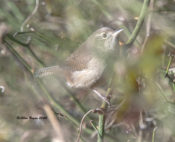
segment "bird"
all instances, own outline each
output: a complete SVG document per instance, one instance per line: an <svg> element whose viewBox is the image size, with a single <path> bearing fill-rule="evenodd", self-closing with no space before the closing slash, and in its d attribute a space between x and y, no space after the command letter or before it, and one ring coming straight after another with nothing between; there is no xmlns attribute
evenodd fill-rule
<svg viewBox="0 0 175 142"><path fill-rule="evenodd" d="M115 30L111 28L107 27L102 27L94 32L89 36L85 42L84 42L69 56L67 58L64 62L63 65L58 65L49 67L45 67L40 69L35 72L35 77L42 77L55 74L59 74L65 81L66 85L70 88L74 88L78 89L85 88L92 88L93 92L99 96L101 98L106 101L106 99L93 87L92 86L101 78L104 71L107 65L106 60L113 54L116 49L118 45L118 40L117 38L119 34L123 31L123 29Z"/></svg>

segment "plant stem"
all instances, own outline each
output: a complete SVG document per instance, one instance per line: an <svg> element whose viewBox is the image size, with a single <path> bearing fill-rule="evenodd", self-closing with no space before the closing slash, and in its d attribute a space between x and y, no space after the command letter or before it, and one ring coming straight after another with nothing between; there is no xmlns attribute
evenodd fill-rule
<svg viewBox="0 0 175 142"><path fill-rule="evenodd" d="M66 111L63 107L64 106L62 106L55 101L51 96L49 92L47 90L43 83L42 83L40 79L38 79L36 80L42 90L47 97L50 103L55 107L62 113L70 120L74 123L72 124L76 124L74 125L79 126L79 122Z"/></svg>
<svg viewBox="0 0 175 142"><path fill-rule="evenodd" d="M173 56L170 55L168 62L167 68L166 69L165 76L168 74L171 63L173 59Z"/></svg>
<svg viewBox="0 0 175 142"><path fill-rule="evenodd" d="M150 0L144 0L144 2L140 13L139 18L133 31L126 44L126 46L128 46L132 45L132 44L135 40L140 30L144 20L145 16L147 12L147 10Z"/></svg>
<svg viewBox="0 0 175 142"><path fill-rule="evenodd" d="M103 142L104 134L104 130L105 118L105 111L107 107L107 103L104 101L101 106L101 108L104 112L103 114L99 114L98 130L98 135L97 142ZM108 97L111 91L111 88L108 88L107 92L106 97Z"/></svg>
<svg viewBox="0 0 175 142"><path fill-rule="evenodd" d="M157 128L156 126L153 130L152 137L152 142L155 142L155 133L157 129Z"/></svg>
<svg viewBox="0 0 175 142"><path fill-rule="evenodd" d="M15 49L13 49L13 47L4 39L3 41L9 51L20 64L31 76L33 76L32 73L32 69L28 63L21 57Z"/></svg>
<svg viewBox="0 0 175 142"><path fill-rule="evenodd" d="M39 61L38 62L41 66L45 66L45 65L33 51L30 46L29 44L25 43L22 42L18 40L10 34L7 34L4 38L5 40L6 37L13 41L14 42L20 45L22 45L22 46L27 48L32 56L35 57L33 58L37 60L35 61Z"/></svg>

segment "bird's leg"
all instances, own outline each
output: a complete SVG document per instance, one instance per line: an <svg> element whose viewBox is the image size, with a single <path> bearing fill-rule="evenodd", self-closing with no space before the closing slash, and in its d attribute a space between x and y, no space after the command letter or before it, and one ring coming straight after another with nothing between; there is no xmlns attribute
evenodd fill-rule
<svg viewBox="0 0 175 142"><path fill-rule="evenodd" d="M91 90L100 98L104 101L110 106L110 104L109 100L105 97L98 91L95 89Z"/></svg>

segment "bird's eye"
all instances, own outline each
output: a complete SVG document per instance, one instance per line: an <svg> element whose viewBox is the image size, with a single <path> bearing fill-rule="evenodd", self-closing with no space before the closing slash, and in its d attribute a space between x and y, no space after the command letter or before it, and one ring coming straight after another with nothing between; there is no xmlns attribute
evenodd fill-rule
<svg viewBox="0 0 175 142"><path fill-rule="evenodd" d="M105 40L107 38L107 34L106 33L102 33L102 36Z"/></svg>

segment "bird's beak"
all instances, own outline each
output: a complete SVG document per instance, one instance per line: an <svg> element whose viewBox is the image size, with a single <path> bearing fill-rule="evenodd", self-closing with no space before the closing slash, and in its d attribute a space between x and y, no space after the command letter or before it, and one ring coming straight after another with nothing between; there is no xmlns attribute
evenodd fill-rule
<svg viewBox="0 0 175 142"><path fill-rule="evenodd" d="M117 43L116 38L119 33L123 31L123 29L120 29L116 31L112 34L112 39L111 48L113 49L115 47L116 43Z"/></svg>
<svg viewBox="0 0 175 142"><path fill-rule="evenodd" d="M119 33L123 31L123 29L120 29L118 30L113 33L113 37L116 37Z"/></svg>

